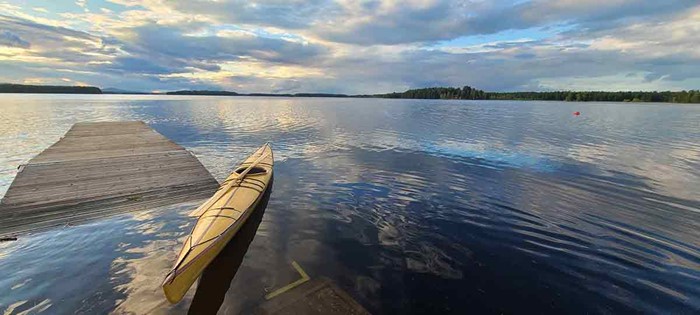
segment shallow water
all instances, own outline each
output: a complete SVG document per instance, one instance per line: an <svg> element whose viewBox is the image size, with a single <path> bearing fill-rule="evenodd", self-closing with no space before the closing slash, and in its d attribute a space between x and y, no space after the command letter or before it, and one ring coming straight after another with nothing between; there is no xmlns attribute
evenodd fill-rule
<svg viewBox="0 0 700 315"><path fill-rule="evenodd" d="M267 208L240 267L224 297L220 313L246 312L262 302L266 293L299 278L290 262L297 261L312 278L328 277L373 313L606 313L633 312L656 313L700 313L700 106L670 104L524 102L174 96L0 95L0 195L6 191L18 166L56 141L77 121L140 120L192 151L219 180L225 177L235 164L267 140L275 150L275 183ZM193 221L185 216L199 202L191 202L23 236L16 242L0 243L0 310L9 314L36 311L47 313L185 313L191 304L195 289L177 306L169 306L158 288Z"/></svg>

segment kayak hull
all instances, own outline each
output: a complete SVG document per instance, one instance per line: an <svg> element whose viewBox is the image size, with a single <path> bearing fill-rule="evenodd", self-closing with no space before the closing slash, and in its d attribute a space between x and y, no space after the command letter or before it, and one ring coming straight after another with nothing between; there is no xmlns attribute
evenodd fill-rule
<svg viewBox="0 0 700 315"><path fill-rule="evenodd" d="M266 144L241 163L225 181L214 195L190 215L197 215L198 220L190 235L186 239L173 268L166 277L162 286L167 300L171 303L179 302L208 265L212 262L239 230L259 203L270 182L272 175L273 160L271 148Z"/></svg>

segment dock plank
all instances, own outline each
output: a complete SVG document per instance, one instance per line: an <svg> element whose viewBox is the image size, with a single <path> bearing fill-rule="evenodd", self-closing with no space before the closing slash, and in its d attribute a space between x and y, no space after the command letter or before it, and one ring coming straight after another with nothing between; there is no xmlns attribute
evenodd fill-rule
<svg viewBox="0 0 700 315"><path fill-rule="evenodd" d="M77 123L58 141L24 165L0 202L0 236L13 235L54 226L67 225L119 213L210 197L218 187L218 183L199 161L189 151L158 133L141 121L128 122L101 122Z"/></svg>
<svg viewBox="0 0 700 315"><path fill-rule="evenodd" d="M370 313L348 294L344 291L335 285L328 278L318 278L305 283L289 291L262 304L252 311L251 314L262 315L293 315L297 314L330 315L369 315Z"/></svg>

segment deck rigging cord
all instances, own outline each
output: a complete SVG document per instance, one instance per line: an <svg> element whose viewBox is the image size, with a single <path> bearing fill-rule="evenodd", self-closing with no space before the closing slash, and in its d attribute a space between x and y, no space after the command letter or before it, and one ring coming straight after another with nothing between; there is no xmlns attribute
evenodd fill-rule
<svg viewBox="0 0 700 315"><path fill-rule="evenodd" d="M242 214L242 211L233 207L224 206L229 203L234 196L235 190L230 192L231 189L239 189L247 174L264 159L271 155L271 151L264 154L261 152L259 157L248 166L240 173L233 171L239 175L233 179L228 179L223 182L219 190L225 187L224 191L220 193L218 197L213 196L188 216L197 216L199 221L207 211L211 210L218 210L217 214L211 214L206 216L224 216L220 213L225 210L233 210ZM211 228L213 220L205 229L198 240L194 242L191 234L194 232L194 227L185 243L190 245L186 246L187 250L184 255L177 255L183 258L179 260L169 273L166 276L166 282L172 282L175 278L170 276L177 273L185 259L194 248L208 243L224 235L233 225L230 226L220 233L204 241L202 239L206 233ZM228 192L230 195L222 207L214 208L210 208L215 204ZM259 151L269 147L269 143L266 143L263 147L257 150L253 155L258 154ZM245 161L238 165L246 164Z"/></svg>

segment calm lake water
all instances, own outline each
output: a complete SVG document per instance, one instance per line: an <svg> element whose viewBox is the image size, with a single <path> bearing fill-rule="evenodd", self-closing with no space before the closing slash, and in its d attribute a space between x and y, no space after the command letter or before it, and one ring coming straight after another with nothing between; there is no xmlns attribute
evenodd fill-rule
<svg viewBox="0 0 700 315"><path fill-rule="evenodd" d="M246 312L264 301L264 294L299 278L290 262L295 261L313 278L326 277L376 314L415 313L700 313L700 106L656 104L400 100L361 99L144 96L4 95L0 97L0 196L6 191L20 165L59 139L77 121L140 120L192 151L220 181L236 163L268 140L275 151L275 182L267 208L229 290L222 286L220 313ZM201 201L138 212L23 236L16 242L0 243L0 313L186 313L196 292L194 287L182 303L172 306L166 303L159 286L194 221L186 216Z"/></svg>

